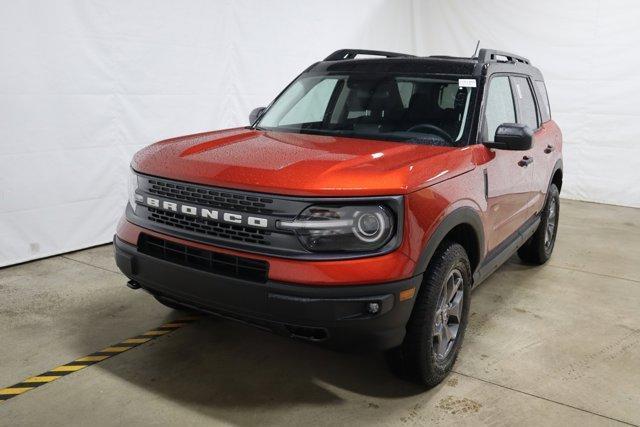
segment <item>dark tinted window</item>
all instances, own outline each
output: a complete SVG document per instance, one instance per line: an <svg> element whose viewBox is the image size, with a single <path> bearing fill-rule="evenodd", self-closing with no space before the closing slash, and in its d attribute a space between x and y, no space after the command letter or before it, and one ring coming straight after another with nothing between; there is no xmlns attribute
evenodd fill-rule
<svg viewBox="0 0 640 427"><path fill-rule="evenodd" d="M533 129L538 129L537 113L535 103L528 80L522 77L514 77L516 99L519 105L520 115L518 122L529 126Z"/></svg>
<svg viewBox="0 0 640 427"><path fill-rule="evenodd" d="M457 146L464 144L469 112L473 105L472 99L474 88L460 85L460 80L451 78L399 75L384 73L353 74L333 75L303 74L282 94L264 114L257 124L258 128L277 131L413 142L436 145Z"/></svg>
<svg viewBox="0 0 640 427"><path fill-rule="evenodd" d="M508 76L496 76L491 79L486 103L484 123L484 133L483 137L485 141L493 141L497 127L504 123L515 123L515 109Z"/></svg>
<svg viewBox="0 0 640 427"><path fill-rule="evenodd" d="M545 84L543 81L536 81L535 83L537 88L538 98L540 109L542 122L550 121L551 117L550 108L548 96Z"/></svg>

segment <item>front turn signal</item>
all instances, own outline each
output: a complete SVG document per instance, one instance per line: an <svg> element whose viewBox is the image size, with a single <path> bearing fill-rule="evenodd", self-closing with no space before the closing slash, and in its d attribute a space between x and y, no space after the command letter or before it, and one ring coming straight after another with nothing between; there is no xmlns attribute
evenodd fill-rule
<svg viewBox="0 0 640 427"><path fill-rule="evenodd" d="M404 290L399 293L399 300L400 302L412 299L414 297L416 289L417 288L413 287L408 289Z"/></svg>

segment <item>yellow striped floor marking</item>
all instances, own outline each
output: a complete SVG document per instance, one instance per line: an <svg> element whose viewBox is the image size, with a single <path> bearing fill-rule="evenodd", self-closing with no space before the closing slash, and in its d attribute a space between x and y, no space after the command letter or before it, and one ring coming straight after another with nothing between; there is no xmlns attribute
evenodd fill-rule
<svg viewBox="0 0 640 427"><path fill-rule="evenodd" d="M133 347L123 346L116 346L112 347L108 347L100 351L100 352L105 353L118 353L126 351L132 348Z"/></svg>
<svg viewBox="0 0 640 427"><path fill-rule="evenodd" d="M3 394L10 395L17 395L25 392L34 388L35 388L35 386L33 387L11 387L0 390L0 395L5 395Z"/></svg>
<svg viewBox="0 0 640 427"><path fill-rule="evenodd" d="M57 375L53 376L39 376L28 378L23 381L25 383L38 383L42 382L44 383L53 381L61 377L59 376L61 375Z"/></svg>
<svg viewBox="0 0 640 427"><path fill-rule="evenodd" d="M112 357L108 355L104 355L100 356L88 356L77 359L76 362L96 362L104 360L110 357Z"/></svg>
<svg viewBox="0 0 640 427"><path fill-rule="evenodd" d="M153 339L154 338L133 338L129 339L122 341L122 344L141 344L149 341Z"/></svg>
<svg viewBox="0 0 640 427"><path fill-rule="evenodd" d="M150 336L163 335L172 331L168 330L153 330L143 334L143 336Z"/></svg>
<svg viewBox="0 0 640 427"><path fill-rule="evenodd" d="M147 342L158 338L179 328L187 325L202 318L201 316L190 316L184 318L178 319L142 334L122 341L118 343L94 353L81 357L70 363L56 367L39 375L30 377L17 384L6 388L0 389L0 403L33 389L54 381L60 378L111 358Z"/></svg>
<svg viewBox="0 0 640 427"><path fill-rule="evenodd" d="M73 372L84 368L90 365L72 365L70 366L60 366L53 369L49 372Z"/></svg>
<svg viewBox="0 0 640 427"><path fill-rule="evenodd" d="M185 323L168 323L161 326L163 328L177 328L181 327L185 325Z"/></svg>

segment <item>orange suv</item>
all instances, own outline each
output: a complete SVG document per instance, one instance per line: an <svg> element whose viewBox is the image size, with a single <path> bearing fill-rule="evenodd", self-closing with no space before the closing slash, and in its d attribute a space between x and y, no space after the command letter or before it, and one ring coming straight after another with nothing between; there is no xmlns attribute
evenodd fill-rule
<svg viewBox="0 0 640 427"><path fill-rule="evenodd" d="M559 193L562 185L561 132L551 117L543 76L525 57L482 48L477 57L416 57L399 53L344 49L307 68L267 107L252 111L250 126L164 140L137 152L131 164L130 199L114 240L116 261L133 289L143 288L168 307L211 313L296 338L339 348L387 350L394 370L429 387L439 383L452 368L462 343L469 312L471 290L516 252L527 262L541 265L552 255L559 217Z"/></svg>

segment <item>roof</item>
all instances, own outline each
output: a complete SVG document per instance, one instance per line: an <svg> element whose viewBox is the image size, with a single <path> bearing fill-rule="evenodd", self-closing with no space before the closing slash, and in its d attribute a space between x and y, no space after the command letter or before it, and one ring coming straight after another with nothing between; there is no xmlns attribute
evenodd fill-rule
<svg viewBox="0 0 640 427"><path fill-rule="evenodd" d="M324 60L313 65L305 71L310 72L360 72L373 73L377 72L414 73L453 75L480 75L485 70L490 68L492 72L500 71L513 72L514 68L519 72L531 75L535 78L542 79L542 75L538 69L532 66L528 59L519 55L491 49L481 49L476 57L458 57L441 55L421 57L403 53L355 49L341 49L331 54ZM355 59L359 56L366 55L366 59Z"/></svg>

